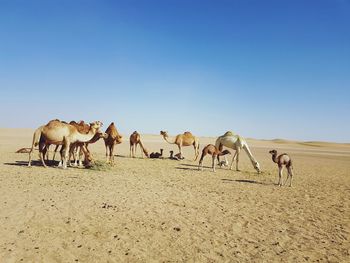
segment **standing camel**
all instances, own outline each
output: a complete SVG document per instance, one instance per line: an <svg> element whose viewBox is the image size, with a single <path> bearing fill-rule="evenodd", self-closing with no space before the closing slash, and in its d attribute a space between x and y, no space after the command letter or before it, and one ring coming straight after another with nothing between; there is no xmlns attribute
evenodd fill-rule
<svg viewBox="0 0 350 263"><path fill-rule="evenodd" d="M91 140L99 130L102 125L101 121L97 121L90 124L90 131L86 134L82 134L78 131L76 127L67 123L57 120L53 120L49 122L49 123L42 127L40 127L40 139L39 148L40 158L44 167L47 167L44 161L43 148L48 144L63 145L63 155L62 159L63 163L63 168L66 169L67 167L67 162L69 155L69 151L71 144L78 142L86 142ZM36 142L35 138L37 131L36 131L33 137L33 141L32 148L33 149ZM28 166L31 166L31 152L29 155L29 159Z"/></svg>
<svg viewBox="0 0 350 263"><path fill-rule="evenodd" d="M286 179L283 185L285 185L288 179L289 178L290 178L290 182L289 187L291 187L292 183L293 172L292 171L292 161L288 154L284 153L277 156L277 152L276 150L272 150L268 152L272 155L272 161L278 164L279 172L279 177L278 186L282 186L282 178L283 168L284 166L287 168L288 174Z"/></svg>
<svg viewBox="0 0 350 263"><path fill-rule="evenodd" d="M144 147L140 139L140 134L136 131L134 131L130 136L129 143L130 141L130 157L135 157L137 146L139 143L141 150L141 155L143 159L143 153L147 156L145 157L149 157L149 153L148 152Z"/></svg>
<svg viewBox="0 0 350 263"><path fill-rule="evenodd" d="M170 144L176 144L178 147L180 156L183 156L182 151L182 147L185 146L193 146L195 151L195 157L194 161L196 161L198 157L199 153L199 139L194 136L193 136L191 132L185 132L182 134L177 135L173 140L169 141L168 139L169 137L167 132L165 131L160 131L160 134L163 136L164 140Z"/></svg>
<svg viewBox="0 0 350 263"><path fill-rule="evenodd" d="M116 144L120 144L122 141L122 137L118 132L114 124L114 122L112 122L108 127L105 132L108 135L104 139L106 151L106 162L109 163L114 164L114 148Z"/></svg>
<svg viewBox="0 0 350 263"><path fill-rule="evenodd" d="M218 156L223 156L227 154L230 154L230 151L226 150L220 151L218 148L211 144L209 144L202 150L202 154L199 162L198 169L199 170L203 170L203 163L202 163L205 156L208 154L212 156L212 167L214 173L215 171L215 158Z"/></svg>
<svg viewBox="0 0 350 263"><path fill-rule="evenodd" d="M236 170L239 171L238 165L240 152L243 148L245 150L253 166L259 174L261 172L259 163L256 160L252 154L245 139L242 137L238 135L233 134L233 132L229 131L223 135L217 138L215 146L221 151L223 147L224 146L232 149L236 151L234 155L231 163L230 168L232 170L234 160L236 160ZM220 164L219 156L217 156L218 161Z"/></svg>

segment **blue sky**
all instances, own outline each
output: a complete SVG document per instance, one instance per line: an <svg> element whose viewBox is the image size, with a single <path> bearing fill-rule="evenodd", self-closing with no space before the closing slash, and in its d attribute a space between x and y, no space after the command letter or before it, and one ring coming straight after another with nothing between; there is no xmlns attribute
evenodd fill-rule
<svg viewBox="0 0 350 263"><path fill-rule="evenodd" d="M198 135L218 136L228 130L232 130L246 137L269 139L278 138L350 142L350 0L232 1L133 0L117 1L68 0L36 1L0 0L0 114L1 127L36 127L56 118L67 120L102 120L106 126L113 120L121 132L127 134L135 130L144 133L158 133L162 128L173 134L189 130Z"/></svg>

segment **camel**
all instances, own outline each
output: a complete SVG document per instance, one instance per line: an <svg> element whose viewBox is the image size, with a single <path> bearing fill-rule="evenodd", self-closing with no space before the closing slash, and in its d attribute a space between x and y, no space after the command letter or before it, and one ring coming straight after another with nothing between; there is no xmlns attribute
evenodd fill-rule
<svg viewBox="0 0 350 263"><path fill-rule="evenodd" d="M75 161L73 165L76 166L78 165L77 161L79 161L79 166L82 166L82 156L84 153L85 159L85 163L89 164L92 160L92 156L88 148L88 145L96 142L100 139L103 138L107 138L107 133L97 132L92 139L87 142L77 142L72 146L70 151L70 155L73 155ZM71 121L70 124L76 127L80 133L85 134L89 133L90 126L83 121L81 121L78 123L74 121ZM78 154L78 159L77 157Z"/></svg>
<svg viewBox="0 0 350 263"><path fill-rule="evenodd" d="M106 137L106 134L99 131L98 131L90 141L83 143L85 142L77 142L72 144L69 151L69 163L72 167L71 160L71 156L75 157L74 158L74 161L73 166L78 166L78 160L79 162L79 166L83 166L82 157L84 153L84 162L88 165L93 161L92 156L88 148L88 144L94 143L100 139ZM81 120L79 123L72 121L68 124L72 125L77 128L78 132L83 133L81 134L86 134L88 133L90 129L90 125ZM50 145L48 144L47 144L42 151L43 151L43 155L45 156L46 152L47 152ZM60 160L58 167L62 166L62 160L63 146L61 146L60 155L61 153L61 162ZM56 145L56 147L54 151L53 160L55 159L55 156L60 145ZM79 154L78 158L77 154Z"/></svg>
<svg viewBox="0 0 350 263"><path fill-rule="evenodd" d="M170 144L175 144L178 146L180 155L181 157L183 156L182 151L182 147L185 146L189 146L193 145L195 152L195 157L194 161L196 161L198 157L199 153L199 142L198 138L197 138L190 133L192 132L185 132L182 134L178 134L173 140L169 141L168 139L169 137L167 132L165 131L160 131L160 134L163 136L164 140Z"/></svg>
<svg viewBox="0 0 350 263"><path fill-rule="evenodd" d="M239 160L239 156L242 149L244 149L246 152L253 166L259 174L261 172L259 163L256 160L252 154L245 139L239 135L235 135L233 132L229 131L223 135L217 138L215 146L221 151L223 147L223 146L227 147L236 151L234 155L230 166L230 170L232 170L233 164L233 163L236 159L236 171L240 171L238 166ZM217 158L220 164L220 160L218 155Z"/></svg>
<svg viewBox="0 0 350 263"><path fill-rule="evenodd" d="M214 173L215 171L215 158L218 156L223 156L227 154L231 154L230 151L226 150L220 151L218 148L211 144L209 144L202 150L202 154L199 162L198 169L199 170L203 170L203 163L202 163L205 156L208 154L212 156L212 167Z"/></svg>
<svg viewBox="0 0 350 263"><path fill-rule="evenodd" d="M102 127L102 123L100 121L96 121L90 124L90 129L87 134L83 134L78 131L77 128L70 124L56 120L52 120L47 124L38 128L34 134L33 139L32 150L36 144L36 140L39 130L40 134L40 139L39 148L40 158L44 167L47 167L44 161L43 149L47 144L62 145L64 146L62 159L63 163L63 168L66 170L69 151L71 144L78 142L86 142L91 140L99 130L100 127ZM31 154L30 152L28 166L31 166Z"/></svg>
<svg viewBox="0 0 350 263"><path fill-rule="evenodd" d="M163 154L163 149L160 149L160 153L158 152L153 152L150 154L150 158L162 158Z"/></svg>
<svg viewBox="0 0 350 263"><path fill-rule="evenodd" d="M292 161L288 154L284 153L277 156L277 152L276 150L272 150L268 152L272 155L272 161L278 164L279 172L279 177L278 186L282 186L282 178L283 168L284 166L287 168L288 174L286 179L283 185L285 185L288 179L289 178L290 178L290 182L289 187L291 187L292 183L293 172L292 171Z"/></svg>
<svg viewBox="0 0 350 263"><path fill-rule="evenodd" d="M113 151L116 144L120 144L122 141L122 137L118 132L115 126L114 122L112 122L108 127L105 132L108 135L104 139L106 150L106 163L109 163L114 164L114 155ZM108 151L109 149L109 153Z"/></svg>
<svg viewBox="0 0 350 263"><path fill-rule="evenodd" d="M130 157L135 157L137 146L139 143L141 150L141 155L143 159L143 154L145 154L147 158L148 156L149 158L149 154L148 152L144 147L140 139L140 134L136 131L134 131L130 136Z"/></svg>

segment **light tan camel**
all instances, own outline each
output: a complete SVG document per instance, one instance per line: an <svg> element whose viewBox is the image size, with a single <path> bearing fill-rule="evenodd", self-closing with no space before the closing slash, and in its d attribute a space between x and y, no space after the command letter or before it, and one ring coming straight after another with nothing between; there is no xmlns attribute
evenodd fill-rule
<svg viewBox="0 0 350 263"><path fill-rule="evenodd" d="M221 151L223 147L224 146L232 149L236 151L234 155L231 163L230 168L232 171L233 163L236 159L236 170L239 171L238 165L240 152L243 148L245 150L252 164L259 174L261 172L259 163L256 160L252 154L245 139L239 135L235 135L233 132L229 131L223 135L217 138L215 146ZM217 156L218 161L220 164L219 156Z"/></svg>
<svg viewBox="0 0 350 263"><path fill-rule="evenodd" d="M213 145L212 144L208 144L202 151L202 154L199 162L198 169L199 170L203 170L203 161L204 157L208 154L212 156L212 167L214 173L215 171L215 158L218 156L223 156L227 154L231 154L230 151L226 150L221 151Z"/></svg>
<svg viewBox="0 0 350 263"><path fill-rule="evenodd" d="M105 137L104 139L106 151L106 162L108 163L114 164L114 148L116 144L120 144L122 141L122 137L118 132L115 126L114 122L112 122L108 127L105 132L107 135L106 139Z"/></svg>
<svg viewBox="0 0 350 263"><path fill-rule="evenodd" d="M88 145L96 142L100 139L103 138L107 138L107 133L97 132L92 139L87 142L77 142L73 144L70 150L70 156L72 155L73 156L75 161L73 165L76 166L78 165L77 161L79 161L79 166L82 166L82 159L83 153L85 157L84 161L87 165L88 164L92 162L92 155L88 148ZM88 133L90 129L90 125L85 123L83 120L78 123L74 121L71 121L70 124L76 127L79 132L83 134L87 134Z"/></svg>
<svg viewBox="0 0 350 263"><path fill-rule="evenodd" d="M71 159L72 155L74 159L73 167L74 166L78 166L78 160L79 162L79 166L83 166L83 163L82 158L84 154L84 163L88 166L93 161L91 152L89 151L88 146L89 144L94 143L100 139L106 137L106 134L99 131L98 131L90 141L83 143L85 142L76 142L71 145L69 152L69 160L68 164L72 166ZM83 134L87 134L88 133L90 129L90 125L81 120L79 123L72 121L68 124L72 125L77 128L78 132L79 132ZM63 146L62 144L60 152L61 156L61 161L60 161L58 166L62 166L62 160ZM48 151L49 144L47 144L43 150L43 154L45 157L46 151ZM56 147L54 151L53 160L55 159L55 156L60 145L56 145Z"/></svg>
<svg viewBox="0 0 350 263"><path fill-rule="evenodd" d="M44 161L43 155L43 151L42 151L46 144L62 145L64 146L62 159L63 163L63 168L66 169L67 167L67 162L69 155L69 150L72 143L79 142L86 142L91 140L99 130L100 127L102 127L102 123L99 121L94 122L90 124L90 131L86 134L80 134L76 127L67 123L57 120L53 120L41 128L40 126L37 130L40 130L39 148L40 158L44 166L47 167ZM33 141L32 148L33 149L36 142L35 138L38 132L36 131L33 137ZM31 154L30 152L28 166L31 166Z"/></svg>
<svg viewBox="0 0 350 263"><path fill-rule="evenodd" d="M134 131L130 136L129 143L130 141L130 157L133 157L134 159L136 152L138 143L140 145L141 151L141 155L143 159L143 154L145 154L147 158L148 156L149 158L149 154L148 152L144 147L140 139L140 134L136 131Z"/></svg>
<svg viewBox="0 0 350 263"><path fill-rule="evenodd" d="M268 152L272 155L272 158L273 162L277 163L277 164L279 168L279 177L278 186L282 186L282 178L283 168L284 166L287 168L288 174L286 179L283 185L285 185L288 179L289 178L290 178L290 182L289 187L291 187L292 183L293 172L292 169L292 161L288 154L284 153L277 156L277 152L276 150L272 150Z"/></svg>
<svg viewBox="0 0 350 263"><path fill-rule="evenodd" d="M194 136L193 136L191 132L185 132L182 134L177 135L173 140L169 141L168 139L169 137L167 132L165 131L160 131L160 133L166 141L170 144L175 144L178 146L180 155L181 157L183 156L182 151L182 147L185 146L193 146L195 151L195 159L193 160L197 160L199 153L199 139Z"/></svg>

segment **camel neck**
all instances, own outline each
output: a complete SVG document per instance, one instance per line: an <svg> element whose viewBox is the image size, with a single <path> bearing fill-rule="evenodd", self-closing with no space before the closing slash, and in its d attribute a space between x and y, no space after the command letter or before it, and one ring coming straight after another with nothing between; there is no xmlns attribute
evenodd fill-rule
<svg viewBox="0 0 350 263"><path fill-rule="evenodd" d="M277 156L277 152L276 154L272 154L272 158L273 162L277 163L278 162L277 158L278 160Z"/></svg>

